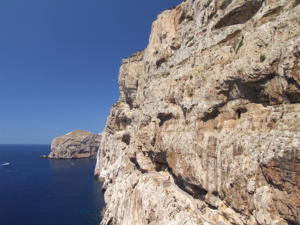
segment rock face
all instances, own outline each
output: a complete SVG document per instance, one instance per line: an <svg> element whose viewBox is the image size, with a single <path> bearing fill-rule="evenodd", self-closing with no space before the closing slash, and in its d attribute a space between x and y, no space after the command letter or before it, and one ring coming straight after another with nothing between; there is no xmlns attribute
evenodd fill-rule
<svg viewBox="0 0 300 225"><path fill-rule="evenodd" d="M123 60L119 76L120 98L111 109L98 153L95 174L104 182L106 210L101 224L140 225L146 224L157 225L225 224L246 225L293 225L300 224L300 24L300 5L298 0L186 0L177 7L163 12L152 25L152 31L147 48Z"/></svg>
<svg viewBox="0 0 300 225"><path fill-rule="evenodd" d="M56 138L52 141L51 146L51 151L48 157L49 158L94 158L96 157L99 146L100 145L101 135L96 135L92 133L85 131L81 130L77 130Z"/></svg>

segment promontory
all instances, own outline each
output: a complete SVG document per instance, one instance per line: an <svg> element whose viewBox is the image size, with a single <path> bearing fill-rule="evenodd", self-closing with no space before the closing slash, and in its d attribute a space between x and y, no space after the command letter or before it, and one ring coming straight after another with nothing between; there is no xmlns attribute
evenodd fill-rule
<svg viewBox="0 0 300 225"><path fill-rule="evenodd" d="M90 132L81 130L77 130L71 132L67 134L56 138L52 141L51 146L51 151L48 158L58 158L62 159L62 158L66 159L71 158L95 158L98 150L101 138L101 135L96 135Z"/></svg>

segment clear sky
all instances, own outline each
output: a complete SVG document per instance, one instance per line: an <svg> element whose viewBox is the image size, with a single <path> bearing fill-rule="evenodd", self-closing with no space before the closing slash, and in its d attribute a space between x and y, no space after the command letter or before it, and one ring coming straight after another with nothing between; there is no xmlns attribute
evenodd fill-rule
<svg viewBox="0 0 300 225"><path fill-rule="evenodd" d="M116 0L112 1L92 0L6 0L0 2L0 144L50 144L54 137L59 136L76 129L82 129L97 133L103 130L111 106L119 97L118 85L117 80L121 59L129 56L133 53L147 46L152 23L159 13L166 9L179 4L183 0Z"/></svg>

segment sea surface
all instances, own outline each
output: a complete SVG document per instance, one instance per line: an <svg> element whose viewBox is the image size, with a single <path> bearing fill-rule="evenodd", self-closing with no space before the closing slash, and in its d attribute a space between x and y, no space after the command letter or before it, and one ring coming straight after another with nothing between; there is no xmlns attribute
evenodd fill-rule
<svg viewBox="0 0 300 225"><path fill-rule="evenodd" d="M103 194L100 190L101 184L95 179L93 174L95 163L95 159L59 160L42 159L38 156L50 153L50 146L44 145L0 145L0 225L99 225L101 219L100 214L104 203Z"/></svg>

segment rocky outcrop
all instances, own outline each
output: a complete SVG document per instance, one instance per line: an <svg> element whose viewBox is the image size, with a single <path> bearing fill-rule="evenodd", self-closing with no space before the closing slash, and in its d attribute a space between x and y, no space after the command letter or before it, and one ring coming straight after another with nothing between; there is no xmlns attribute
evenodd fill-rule
<svg viewBox="0 0 300 225"><path fill-rule="evenodd" d="M99 146L100 145L101 135L96 135L92 133L85 131L81 130L77 130L56 138L52 141L51 146L51 151L48 157L49 158L94 158L96 157Z"/></svg>
<svg viewBox="0 0 300 225"><path fill-rule="evenodd" d="M152 30L147 48L123 60L119 76L120 98L111 109L98 153L95 173L104 183L106 209L101 225L120 224L183 225L181 224L292 225L300 224L300 37L300 7L298 0L186 0L177 7L163 12L152 25Z"/></svg>

